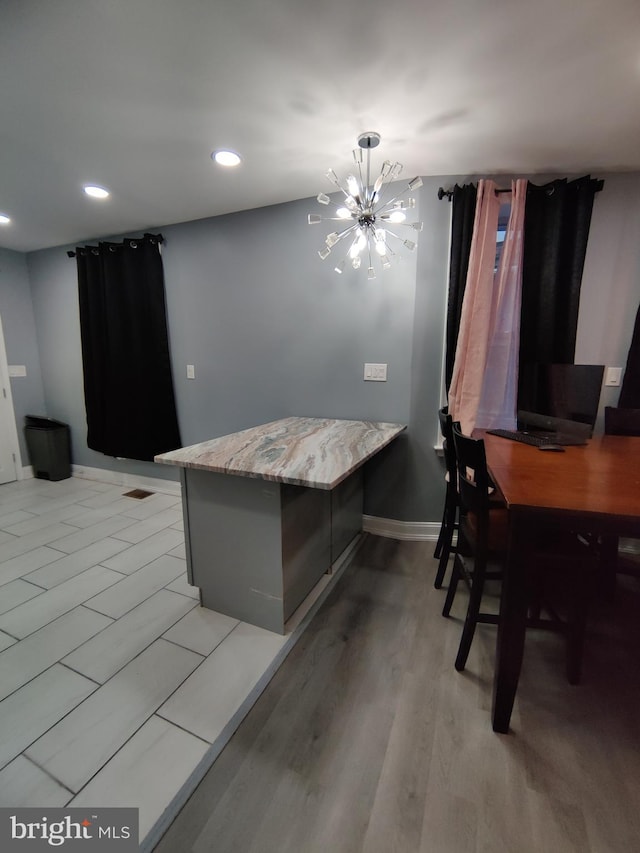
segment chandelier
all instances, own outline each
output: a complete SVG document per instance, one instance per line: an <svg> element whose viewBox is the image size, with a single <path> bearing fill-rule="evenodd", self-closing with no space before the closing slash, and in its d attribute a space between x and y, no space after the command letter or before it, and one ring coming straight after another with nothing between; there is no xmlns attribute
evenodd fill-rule
<svg viewBox="0 0 640 853"><path fill-rule="evenodd" d="M325 239L325 246L317 252L324 261L336 247L347 248L345 257L336 264L335 271L341 275L348 262L355 270L360 268L363 255L368 262L368 278L373 280L376 276L373 261L376 257L383 271L390 268L392 261L399 259L398 250L405 249L412 251L416 248L416 241L393 230L411 228L410 236L416 237L422 229L422 222L406 222L407 212L416 206L415 198L402 198L407 192L415 190L423 185L420 177L413 178L403 190L389 199L385 198L391 183L398 178L403 168L400 163L383 162L379 175L371 185L370 164L371 150L379 145L381 138L377 132L366 132L358 137L358 147L352 151L357 174L349 174L344 186L331 168L325 175L344 195L344 199L336 204L324 192L317 195L317 201L324 206L335 205L334 215L324 217L318 214L308 214L308 223L312 225L327 221L339 221L344 223L344 228L329 233Z"/></svg>

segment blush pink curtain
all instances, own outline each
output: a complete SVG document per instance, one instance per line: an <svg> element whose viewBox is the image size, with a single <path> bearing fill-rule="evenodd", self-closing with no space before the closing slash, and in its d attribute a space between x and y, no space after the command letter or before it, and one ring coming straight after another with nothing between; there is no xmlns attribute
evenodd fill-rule
<svg viewBox="0 0 640 853"><path fill-rule="evenodd" d="M528 181L522 179L512 182L511 207L509 221L494 285L494 304L489 347L475 426L479 428L515 429L517 424L518 357L519 353L525 206Z"/></svg>
<svg viewBox="0 0 640 853"><path fill-rule="evenodd" d="M470 258L455 359L448 401L449 409L454 421L459 420L464 434L471 434L474 428L516 428L516 411L524 220L527 180L512 181L511 211L499 267L495 273L496 240L500 203L493 180L481 180L478 185L478 198Z"/></svg>
<svg viewBox="0 0 640 853"><path fill-rule="evenodd" d="M466 284L461 314L456 352L448 398L449 411L454 421L460 421L462 432L469 435L475 426L483 385L484 373L488 355L492 320L497 227L500 203L496 194L496 183L491 180L480 180L478 184L475 218Z"/></svg>

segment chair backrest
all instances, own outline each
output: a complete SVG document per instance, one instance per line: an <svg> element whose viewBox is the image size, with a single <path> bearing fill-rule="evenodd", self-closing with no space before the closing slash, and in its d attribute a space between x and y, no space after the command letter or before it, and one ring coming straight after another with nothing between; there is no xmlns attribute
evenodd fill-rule
<svg viewBox="0 0 640 853"><path fill-rule="evenodd" d="M444 407L439 410L439 418L440 428L443 438L443 449L448 482L455 487L457 475L456 457L453 436L453 423L451 415L448 412L448 407Z"/></svg>
<svg viewBox="0 0 640 853"><path fill-rule="evenodd" d="M477 531L483 539L488 534L489 514L489 488L490 484L487 466L484 441L466 436L461 431L460 424L456 422L452 427L454 443L457 461L458 485L461 506L463 513L471 513L475 516Z"/></svg>
<svg viewBox="0 0 640 853"><path fill-rule="evenodd" d="M614 435L640 436L640 409L632 408L605 407L605 434Z"/></svg>

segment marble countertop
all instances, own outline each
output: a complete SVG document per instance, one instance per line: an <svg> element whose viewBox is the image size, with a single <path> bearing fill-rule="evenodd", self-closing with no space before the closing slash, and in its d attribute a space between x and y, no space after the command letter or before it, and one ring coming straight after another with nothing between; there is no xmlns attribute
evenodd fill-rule
<svg viewBox="0 0 640 853"><path fill-rule="evenodd" d="M347 420L290 417L158 455L154 462L182 467L256 478L322 489L332 489L401 433L407 427L399 424Z"/></svg>

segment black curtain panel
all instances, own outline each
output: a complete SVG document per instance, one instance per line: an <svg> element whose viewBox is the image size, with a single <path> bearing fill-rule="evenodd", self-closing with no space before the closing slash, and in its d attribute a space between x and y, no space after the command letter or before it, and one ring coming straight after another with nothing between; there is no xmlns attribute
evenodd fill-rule
<svg viewBox="0 0 640 853"><path fill-rule="evenodd" d="M640 306L639 308L636 317L634 330L628 356L618 404L619 408L636 408L640 409Z"/></svg>
<svg viewBox="0 0 640 853"><path fill-rule="evenodd" d="M153 234L139 239L127 239L120 243L103 243L76 249L85 398L88 431L87 442L90 448L110 456L151 461L155 455L181 446L177 419L168 340L163 269L159 245L162 238Z"/></svg>
<svg viewBox="0 0 640 853"><path fill-rule="evenodd" d="M461 186L456 185L453 190L452 201L452 227L446 334L445 374L446 390L449 391L455 357L462 305L468 269L476 205L477 189L474 184Z"/></svg>
<svg viewBox="0 0 640 853"><path fill-rule="evenodd" d="M573 363L574 357L581 282L595 192L603 188L604 182L587 176L576 180L559 179L542 186L528 184L525 219L521 323L519 359L522 377L527 366L536 363Z"/></svg>

